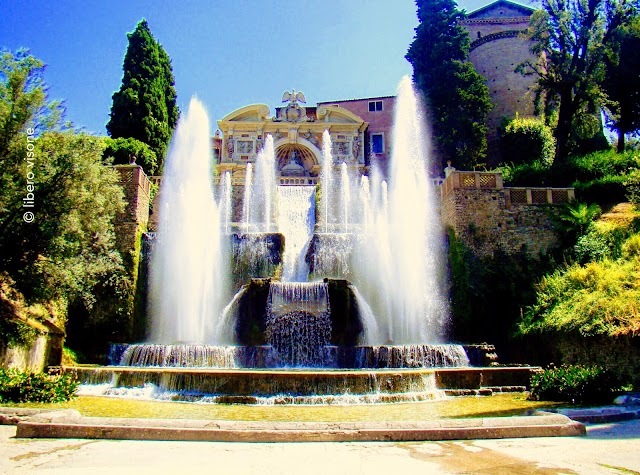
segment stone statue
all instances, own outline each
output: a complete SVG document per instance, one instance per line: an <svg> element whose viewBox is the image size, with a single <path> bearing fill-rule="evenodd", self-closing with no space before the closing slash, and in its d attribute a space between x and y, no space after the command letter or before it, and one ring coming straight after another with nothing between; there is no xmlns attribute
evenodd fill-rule
<svg viewBox="0 0 640 475"><path fill-rule="evenodd" d="M306 103L305 95L301 92L296 92L294 88L291 92L285 91L283 95L282 100L283 103L289 101L291 105L292 104L296 104L299 100L299 102Z"/></svg>
<svg viewBox="0 0 640 475"><path fill-rule="evenodd" d="M283 118L288 122L301 122L309 120L306 115L306 108L299 105L297 102L306 103L305 95L301 92L296 92L295 89L291 92L285 91L282 98L282 102L289 102L283 112Z"/></svg>
<svg viewBox="0 0 640 475"><path fill-rule="evenodd" d="M231 158L234 152L234 140L232 137L229 137L228 141L227 139L227 150L229 158Z"/></svg>
<svg viewBox="0 0 640 475"><path fill-rule="evenodd" d="M444 170L445 176L445 178L449 176L452 172L456 170L455 167L452 166L452 162L450 161L451 160L447 161L447 166Z"/></svg>
<svg viewBox="0 0 640 475"><path fill-rule="evenodd" d="M355 137L352 143L352 152L354 159L358 159L359 158L360 148L361 146L360 139Z"/></svg>

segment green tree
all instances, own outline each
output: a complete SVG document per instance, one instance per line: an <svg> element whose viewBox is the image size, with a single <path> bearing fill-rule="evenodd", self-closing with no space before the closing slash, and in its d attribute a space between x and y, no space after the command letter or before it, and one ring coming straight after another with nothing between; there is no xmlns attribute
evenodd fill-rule
<svg viewBox="0 0 640 475"><path fill-rule="evenodd" d="M63 127L62 118L64 110L61 101L47 101L47 87L44 82L43 75L45 67L43 62L32 56L28 49L21 49L14 53L5 50L0 52L0 162L9 159L9 154L13 153L23 138L20 133L28 127L33 128L33 135L37 135L44 130Z"/></svg>
<svg viewBox="0 0 640 475"><path fill-rule="evenodd" d="M587 125L593 130L593 118L598 116L598 109L603 100L602 87L605 71L605 61L612 38L612 34L633 12L635 0L542 0L542 9L532 15L528 36L534 43L532 51L538 59L537 64L529 61L519 65L518 70L525 74L537 74L539 90L545 94L547 102L556 103L558 108L558 120L555 133L556 139L556 156L553 167L558 168L564 165L571 150L571 133Z"/></svg>
<svg viewBox="0 0 640 475"><path fill-rule="evenodd" d="M107 160L111 159L114 165L128 164L134 162L142 167L145 173L149 176L155 175L157 171L157 158L155 152L145 143L133 138L120 138L116 139L106 138L105 143L106 147L103 153L103 158Z"/></svg>
<svg viewBox="0 0 640 475"><path fill-rule="evenodd" d="M613 35L613 47L607 62L607 72L604 84L604 88L609 100L607 109L610 122L613 127L618 133L617 151L622 153L625 149L625 134L637 131L640 127L640 17L636 16L630 21L618 28Z"/></svg>
<svg viewBox="0 0 640 475"><path fill-rule="evenodd" d="M0 268L29 302L77 302L90 309L95 303L96 289L102 288L123 272L122 260L115 248L114 221L117 213L124 209L123 194L116 171L102 164L103 138L59 131L63 109L58 101L49 101L42 76L43 64L23 50L15 54L3 53L0 69L3 73L0 84L0 123L3 127L0 158ZM126 286L125 278L119 285Z"/></svg>
<svg viewBox="0 0 640 475"><path fill-rule="evenodd" d="M168 144L178 119L178 108L176 102L175 82L169 57L162 47L154 38L145 19L142 19L132 33L127 34L129 42L124 60L122 86L112 97L113 101L109 121L106 126L111 137L115 139L132 137L145 143L154 151L158 160L158 169L162 169L163 162Z"/></svg>
<svg viewBox="0 0 640 475"><path fill-rule="evenodd" d="M544 166L548 166L552 164L555 148L555 142L551 128L545 124L543 120L535 118L517 118L517 117L505 125L501 132L501 142L502 154L506 162L510 162L516 164L521 164L525 163L530 164L537 162Z"/></svg>
<svg viewBox="0 0 640 475"><path fill-rule="evenodd" d="M436 148L440 152L442 165L450 160L459 168L470 168L485 160L487 148L486 135L487 131L486 122L487 115L492 106L484 78L476 72L473 66L468 60L470 41L467 31L459 24L465 15L459 10L454 0L416 0L419 23L415 37L405 57L413 66L413 80L422 93L429 112Z"/></svg>

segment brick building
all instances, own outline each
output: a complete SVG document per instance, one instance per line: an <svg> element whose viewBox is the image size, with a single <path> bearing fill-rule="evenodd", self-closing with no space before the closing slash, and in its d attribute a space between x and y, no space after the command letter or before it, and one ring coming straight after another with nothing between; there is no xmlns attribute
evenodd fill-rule
<svg viewBox="0 0 640 475"><path fill-rule="evenodd" d="M331 105L345 108L363 119L368 125L364 135L364 141L365 161L366 165L377 164L383 173L387 171L387 164L390 156L392 137L392 133L396 96L382 96L378 97L325 102L320 102L317 106L324 106Z"/></svg>
<svg viewBox="0 0 640 475"><path fill-rule="evenodd" d="M498 129L504 119L513 119L517 114L521 117L533 116L535 97L534 87L536 78L515 72L515 68L521 63L527 60L536 61L530 50L531 42L520 35L528 28L533 9L507 0L499 0L470 13L463 23L470 35L471 42L470 59L476 70L485 78L494 107L488 118L489 165L496 165L500 160L500 153L498 145Z"/></svg>

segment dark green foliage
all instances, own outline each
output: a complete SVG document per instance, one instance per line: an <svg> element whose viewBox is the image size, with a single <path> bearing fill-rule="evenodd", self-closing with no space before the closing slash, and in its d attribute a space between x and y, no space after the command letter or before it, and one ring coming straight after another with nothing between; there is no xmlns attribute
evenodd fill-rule
<svg viewBox="0 0 640 475"><path fill-rule="evenodd" d="M4 134L0 147L0 266L6 273L8 286L21 294L20 305L41 304L41 313L30 317L58 319L55 323L63 327L67 304L85 309L87 315L100 319L104 315L120 315L120 296L128 287L128 279L125 275L121 257L115 248L114 222L116 215L124 209L123 191L119 184L119 176L112 168L103 166L104 140L100 138L55 130L62 127L60 103L48 101L42 75L42 63L20 51L15 55L4 53L0 62L2 74L0 101L0 122ZM34 193L33 222L25 222L22 204L27 192ZM15 315L20 310L16 306L12 311ZM37 131L29 129L37 123ZM13 334L19 338L18 328Z"/></svg>
<svg viewBox="0 0 640 475"><path fill-rule="evenodd" d="M577 195L583 200L590 202L596 202L604 205L625 201L626 184L631 174L640 169L640 153L636 151L629 151L622 153L616 153L612 150L604 152L599 152L577 157L571 157L562 171L564 180L571 180L571 186L575 187Z"/></svg>
<svg viewBox="0 0 640 475"><path fill-rule="evenodd" d="M105 127L113 139L131 137L147 144L154 152L158 161L157 169L161 170L167 147L178 118L178 110L176 100L175 82L169 57L162 47L153 37L146 20L142 20L133 32L128 34L129 44L124 59L122 84L119 91L113 94L113 101L109 121Z"/></svg>
<svg viewBox="0 0 640 475"><path fill-rule="evenodd" d="M550 167L546 166L539 162L534 162L530 163L523 163L518 165L510 164L505 164L500 167L503 175L503 179L506 186L527 187L551 186L554 181L554 175Z"/></svg>
<svg viewBox="0 0 640 475"><path fill-rule="evenodd" d="M604 177L584 182L576 182L572 185L576 188L576 194L586 201L591 202L595 202L605 204L612 204L621 202L625 200L625 184L627 180L627 176L623 175L609 175Z"/></svg>
<svg viewBox="0 0 640 475"><path fill-rule="evenodd" d="M101 277L121 268L121 259L115 248L113 221L117 212L123 210L123 194L116 172L102 165L102 142L99 138L67 133L46 133L35 142L34 181L34 194L37 198L34 210L35 218L33 223L28 224L23 221L22 192L26 187L26 163L20 158L26 151L26 137L22 142L22 154L15 153L12 164L9 160L2 163L4 173L0 190L0 201L6 203L7 212L0 216L0 230L4 238L0 241L0 262L17 284L17 288L28 299L80 298L92 303L91 289Z"/></svg>
<svg viewBox="0 0 640 475"><path fill-rule="evenodd" d="M0 403L15 402L13 403L36 402L43 402L43 403L68 401L74 397L79 382L71 374L49 375L42 373L32 373L13 370L0 369Z"/></svg>
<svg viewBox="0 0 640 475"><path fill-rule="evenodd" d="M465 17L453 0L417 0L417 13L420 24L416 29L416 35L405 57L413 66L413 80L425 99L434 137L435 149L439 154L441 170L449 159L458 169L469 169L485 160L487 148L486 135L486 118L491 106L488 89L484 83L484 78L477 73L468 59L470 42L468 34L460 22Z"/></svg>
<svg viewBox="0 0 640 475"><path fill-rule="evenodd" d="M9 159L9 155L15 152L16 147L20 148L23 137L22 133L29 127L34 128L34 135L38 135L44 131L62 127L62 120L64 109L61 102L48 100L47 93L48 88L43 77L45 67L42 61L30 55L29 50L21 49L14 53L7 51L0 51L0 162Z"/></svg>
<svg viewBox="0 0 640 475"><path fill-rule="evenodd" d="M640 71L640 17L636 17L622 25L613 32L612 50L607 59L607 74L603 85L609 100L607 106L609 122L618 133L618 152L623 152L625 148L625 134L640 129L640 81L638 81L638 71Z"/></svg>
<svg viewBox="0 0 640 475"><path fill-rule="evenodd" d="M640 152L631 150L623 153L617 153L611 150L592 153L582 156L572 156L559 168L550 168L538 163L503 166L502 170L506 186L546 186L565 187L570 186L576 188L576 196L582 201L599 203L604 206L620 202L628 198L630 191L633 187L634 174L640 170Z"/></svg>
<svg viewBox="0 0 640 475"><path fill-rule="evenodd" d="M575 200L559 207L555 213L551 215L555 229L561 238L563 247L573 246L579 236L583 235L593 220L601 214L601 208L596 204L588 204Z"/></svg>
<svg viewBox="0 0 640 475"><path fill-rule="evenodd" d="M37 330L18 319L10 319L2 315L0 318L0 345L23 345L32 343L38 335Z"/></svg>
<svg viewBox="0 0 640 475"><path fill-rule="evenodd" d="M555 142L551 128L540 119L530 118L516 118L506 124L500 131L500 143L503 159L506 162L514 164L530 164L537 163L547 167L552 164L555 151Z"/></svg>
<svg viewBox="0 0 640 475"><path fill-rule="evenodd" d="M534 284L541 276L552 268L554 263L552 255L542 256L539 260L529 256L524 249L517 254L509 255L499 252L491 257L480 258L472 252L449 230L449 257L451 289L452 329L450 335L454 341L471 342L488 341L506 353L512 344L511 336L515 329L515 324L520 316L521 309L535 301L535 293Z"/></svg>
<svg viewBox="0 0 640 475"><path fill-rule="evenodd" d="M564 401L576 404L595 403L610 403L621 386L620 382L614 374L598 366L567 366L549 368L533 375L530 382L530 398L533 400Z"/></svg>
<svg viewBox="0 0 640 475"><path fill-rule="evenodd" d="M542 9L532 15L529 37L534 43L532 51L539 60L535 63L529 61L519 65L518 70L525 74L535 74L538 78L538 87L548 104L557 104L558 118L555 134L556 138L556 157L553 168L561 168L571 153L572 141L600 134L599 119L599 107L603 101L601 85L605 77L605 58L612 42L612 32L632 16L636 8L632 0L594 0L586 2L582 0L542 0ZM596 125L590 133L580 129L591 122Z"/></svg>
<svg viewBox="0 0 640 475"><path fill-rule="evenodd" d="M627 176L624 183L625 189L625 197L632 203L637 206L640 206L640 169L635 170Z"/></svg>
<svg viewBox="0 0 640 475"><path fill-rule="evenodd" d="M582 156L571 157L567 171L572 174L570 180L584 182L608 176L614 176L623 175L634 169L640 169L640 152L636 151L629 151L624 153L618 154L611 150L604 152L598 152Z"/></svg>
<svg viewBox="0 0 640 475"><path fill-rule="evenodd" d="M106 161L112 157L112 164L117 165L129 164L135 161L135 164L140 165L148 176L152 176L156 174L158 170L157 162L158 162L155 152L145 143L133 138L120 138L114 139L106 137L105 142L106 147L103 153L103 157Z"/></svg>

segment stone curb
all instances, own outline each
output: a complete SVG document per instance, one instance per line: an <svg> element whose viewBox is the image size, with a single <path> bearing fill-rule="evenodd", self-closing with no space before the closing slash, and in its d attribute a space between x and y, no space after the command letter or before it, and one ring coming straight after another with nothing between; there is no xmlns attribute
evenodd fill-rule
<svg viewBox="0 0 640 475"><path fill-rule="evenodd" d="M320 442L456 440L587 435L584 425L559 414L497 418L451 419L429 422L345 423L216 421L105 418L72 417L68 420L47 420L52 414L48 413L17 424L16 438L68 438L189 441L260 442Z"/></svg>

